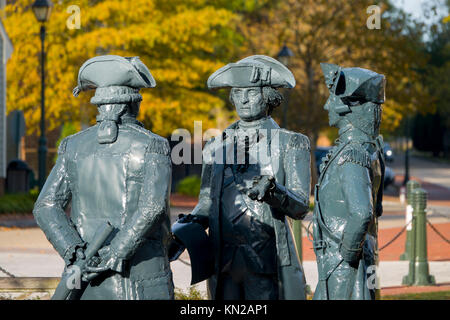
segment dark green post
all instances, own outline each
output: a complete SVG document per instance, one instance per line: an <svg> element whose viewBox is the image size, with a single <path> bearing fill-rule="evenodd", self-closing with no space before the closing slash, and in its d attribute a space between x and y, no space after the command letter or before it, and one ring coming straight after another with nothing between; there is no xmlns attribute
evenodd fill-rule
<svg viewBox="0 0 450 320"><path fill-rule="evenodd" d="M402 284L419 286L434 285L435 281L434 277L429 274L429 267L427 259L427 245L426 222L427 193L423 188L418 188L412 191L410 200L413 208L413 216L410 245L409 250L410 261L409 264L409 274L403 278Z"/></svg>
<svg viewBox="0 0 450 320"><path fill-rule="evenodd" d="M415 231L416 235L416 263L415 280L414 285L422 286L435 285L435 278L429 274L429 266L427 258L427 238L426 225L427 223L426 218L427 196L427 192L423 189L420 188L413 191L412 195L413 199L413 206L416 223Z"/></svg>
<svg viewBox="0 0 450 320"><path fill-rule="evenodd" d="M41 49L41 108L40 131L39 145L38 152L39 174L38 178L39 184L39 189L41 191L46 179L47 145L47 140L45 134L45 33L46 33L44 24L42 24L40 29Z"/></svg>
<svg viewBox="0 0 450 320"><path fill-rule="evenodd" d="M412 214L411 195L412 191L418 188L420 188L420 183L416 181L412 180L411 180L407 182L406 187L407 192L406 193L406 199L407 203L406 212L406 216L405 223L406 223L412 218ZM400 255L400 260L409 260L410 258L409 254L411 242L411 236L412 224L407 227L406 236L405 249L404 253Z"/></svg>
<svg viewBox="0 0 450 320"><path fill-rule="evenodd" d="M45 49L45 39L46 31L45 24L49 19L52 10L53 4L50 0L35 0L31 7L36 18L41 25L40 28L41 52L41 109L40 132L38 155L38 162L39 174L38 179L39 189L41 191L46 179L47 142L45 135L45 62L46 58Z"/></svg>

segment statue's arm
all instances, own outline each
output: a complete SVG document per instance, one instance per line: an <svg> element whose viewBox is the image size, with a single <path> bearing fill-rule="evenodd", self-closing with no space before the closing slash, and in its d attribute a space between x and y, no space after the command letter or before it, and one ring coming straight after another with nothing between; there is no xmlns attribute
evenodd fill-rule
<svg viewBox="0 0 450 320"><path fill-rule="evenodd" d="M282 213L294 219L303 219L306 215L309 209L310 179L310 145L309 140L306 136L298 134L294 134L291 138L286 148L283 163L285 174L285 182L284 186L275 182L274 188L270 191L266 202Z"/></svg>
<svg viewBox="0 0 450 320"><path fill-rule="evenodd" d="M116 257L119 262L115 264L114 271L122 271L122 261L130 259L141 245L146 241L146 237L156 228L162 223L169 211L169 203L171 179L171 163L168 142L166 141L159 141L161 145L158 152L149 148L146 153L145 158L143 185L139 199L138 208L134 214L125 224L112 240L109 247Z"/></svg>
<svg viewBox="0 0 450 320"><path fill-rule="evenodd" d="M372 192L369 172L368 168L359 164L350 162L346 162L341 166L340 175L340 179L343 192L344 200L347 206L348 214L347 222L344 228L340 247L340 251L344 259L350 263L357 261L360 255L367 230L373 214Z"/></svg>
<svg viewBox="0 0 450 320"><path fill-rule="evenodd" d="M69 182L67 176L67 161L65 152L67 141L65 138L61 143L58 152L58 158L40 193L33 210L34 217L38 225L43 231L49 241L64 260L67 266L72 263L77 249L84 246L84 243L71 220L66 214L64 210L71 199L71 192Z"/></svg>

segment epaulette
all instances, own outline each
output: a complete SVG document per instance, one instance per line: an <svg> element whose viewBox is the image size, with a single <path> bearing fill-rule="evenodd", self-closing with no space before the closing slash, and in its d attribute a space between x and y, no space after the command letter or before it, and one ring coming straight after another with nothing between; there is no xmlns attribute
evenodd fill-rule
<svg viewBox="0 0 450 320"><path fill-rule="evenodd" d="M170 153L170 149L169 144L167 140L161 137L152 137L148 145L148 149L147 149L149 153L154 153L163 155L168 156Z"/></svg>
<svg viewBox="0 0 450 320"><path fill-rule="evenodd" d="M360 146L351 144L345 148L342 152L339 157L338 164L341 165L345 163L346 162L351 162L362 166L368 168L370 168L371 160L369 153Z"/></svg>
<svg viewBox="0 0 450 320"><path fill-rule="evenodd" d="M65 138L61 141L57 151L58 155L61 155L65 153L68 139L68 137Z"/></svg>
<svg viewBox="0 0 450 320"><path fill-rule="evenodd" d="M132 127L131 125L127 127L130 128L143 134L150 138L150 141L147 146L147 149L149 153L154 153L158 154L167 155L166 156L170 154L170 149L168 141L164 138L142 127L134 125Z"/></svg>
<svg viewBox="0 0 450 320"><path fill-rule="evenodd" d="M296 133L292 133L291 137L288 144L288 149L290 149L305 150L310 151L310 142L308 137L302 134Z"/></svg>

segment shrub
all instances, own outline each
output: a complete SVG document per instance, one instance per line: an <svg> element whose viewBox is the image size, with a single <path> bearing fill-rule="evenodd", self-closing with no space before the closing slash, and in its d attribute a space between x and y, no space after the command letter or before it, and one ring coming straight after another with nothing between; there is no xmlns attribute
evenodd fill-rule
<svg viewBox="0 0 450 320"><path fill-rule="evenodd" d="M36 201L38 196L38 192L34 189L27 193L6 194L0 197L0 213L31 213L33 209L35 201Z"/></svg>
<svg viewBox="0 0 450 320"><path fill-rule="evenodd" d="M176 188L177 193L179 193L185 195L196 197L198 197L198 196L200 192L201 179L197 175L194 175L186 177L179 182Z"/></svg>

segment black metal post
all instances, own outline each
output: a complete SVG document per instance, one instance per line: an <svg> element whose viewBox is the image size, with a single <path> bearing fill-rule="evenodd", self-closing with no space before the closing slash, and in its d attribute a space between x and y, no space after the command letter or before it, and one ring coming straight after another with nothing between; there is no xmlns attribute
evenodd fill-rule
<svg viewBox="0 0 450 320"><path fill-rule="evenodd" d="M41 50L41 109L40 130L39 147L38 151L39 173L38 181L39 183L39 189L41 191L46 179L46 171L47 149L47 140L45 134L45 78L45 37L46 29L43 23L40 28Z"/></svg>

